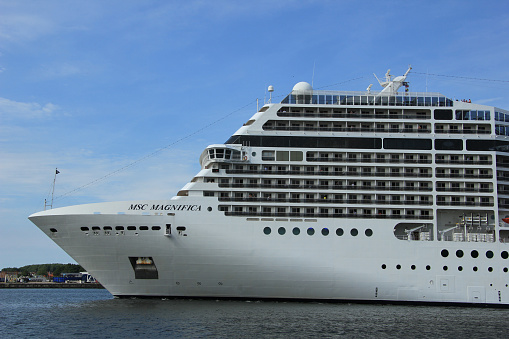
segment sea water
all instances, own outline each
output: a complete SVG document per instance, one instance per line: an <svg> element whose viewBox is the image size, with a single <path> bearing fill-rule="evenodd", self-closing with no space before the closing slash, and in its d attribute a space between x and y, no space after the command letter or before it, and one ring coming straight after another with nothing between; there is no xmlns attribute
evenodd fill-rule
<svg viewBox="0 0 509 339"><path fill-rule="evenodd" d="M115 299L106 290L90 289L0 289L0 335L4 338L18 337L67 338L73 337L102 338L144 338L148 337L183 338L327 338L335 337L356 338L505 338L509 336L509 309L478 308L441 306L414 306L303 302L242 301L185 299Z"/></svg>

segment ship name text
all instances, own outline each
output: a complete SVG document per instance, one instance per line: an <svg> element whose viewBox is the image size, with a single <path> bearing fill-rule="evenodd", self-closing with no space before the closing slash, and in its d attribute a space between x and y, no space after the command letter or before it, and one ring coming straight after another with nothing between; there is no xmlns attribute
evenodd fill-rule
<svg viewBox="0 0 509 339"><path fill-rule="evenodd" d="M131 204L128 210L144 210L142 211L148 210L171 211L192 211L194 212L201 211L201 205L189 205L183 204L185 205L159 204L151 204L153 205L145 204Z"/></svg>

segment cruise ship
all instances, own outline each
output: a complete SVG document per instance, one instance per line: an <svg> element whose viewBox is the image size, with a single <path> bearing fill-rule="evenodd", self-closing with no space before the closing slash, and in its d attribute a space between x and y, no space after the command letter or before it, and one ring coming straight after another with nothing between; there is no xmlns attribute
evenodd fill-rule
<svg viewBox="0 0 509 339"><path fill-rule="evenodd" d="M113 295L119 297L181 297L341 301L356 302L509 305L509 111L464 100L453 100L441 94L410 92L407 80L411 67L404 75L393 77L388 71L379 91L335 91L314 90L309 83L299 81L280 103L268 101L225 142L208 146L200 155L201 170L171 199L96 203L51 209L33 214L28 218L100 282Z"/></svg>

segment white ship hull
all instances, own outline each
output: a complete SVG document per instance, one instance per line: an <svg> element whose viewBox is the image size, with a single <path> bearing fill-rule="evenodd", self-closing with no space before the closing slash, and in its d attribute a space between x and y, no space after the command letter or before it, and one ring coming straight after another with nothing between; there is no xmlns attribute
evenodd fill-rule
<svg viewBox="0 0 509 339"><path fill-rule="evenodd" d="M404 241L394 238L393 229L398 220L348 219L341 220L319 219L314 222L264 221L248 221L245 217L226 218L220 213L205 210L176 212L174 216L130 214L126 207L133 204L174 205L176 200L169 201L131 202L96 204L56 209L31 215L30 219L109 290L115 296L147 296L234 298L261 298L398 302L428 302L503 304L509 303L508 274L502 271L509 263L498 255L490 259L483 255L488 250L499 253L505 249L505 244L478 242L454 243L450 242ZM132 257L151 258L157 270L158 279L136 279L134 269L130 261ZM171 236L165 235L164 227L156 231L151 230L152 225L179 224L179 220L186 220L186 230L180 233L173 228ZM114 231L110 232L102 230L102 225L134 225L136 230ZM459 249L466 253L476 250L482 254L477 258L456 258L452 253ZM101 231L81 231L82 225L101 225ZM177 203L205 207L199 199L189 203L181 199ZM445 248L452 254L445 259L440 253ZM334 233L339 226L345 231L341 237ZM271 235L263 234L264 227L272 227ZM286 235L277 234L278 227L285 227ZM298 235L290 234L294 226L302 232ZM320 233L324 227L331 231L326 237ZM312 236L306 234L307 227L316 231ZM358 230L358 236L352 236L349 232L354 228ZM140 225L148 225L150 230L140 231ZM364 233L368 228L374 231L369 237ZM49 231L58 224L58 232ZM458 266L464 267L462 272L457 271Z"/></svg>

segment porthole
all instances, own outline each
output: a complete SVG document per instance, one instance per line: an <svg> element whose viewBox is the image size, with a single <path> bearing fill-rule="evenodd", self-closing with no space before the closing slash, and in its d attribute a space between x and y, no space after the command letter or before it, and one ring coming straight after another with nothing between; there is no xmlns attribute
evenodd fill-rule
<svg viewBox="0 0 509 339"><path fill-rule="evenodd" d="M212 211L212 207L209 206L207 209L210 213Z"/></svg>
<svg viewBox="0 0 509 339"><path fill-rule="evenodd" d="M269 227L265 227L263 231L265 233L263 234L269 235L271 232L271 228Z"/></svg>
<svg viewBox="0 0 509 339"><path fill-rule="evenodd" d="M507 273L509 270L507 267L504 267L503 270L503 272Z"/></svg>
<svg viewBox="0 0 509 339"><path fill-rule="evenodd" d="M292 233L295 235L299 235L300 233L300 229L298 227L294 227L296 228L293 228Z"/></svg>
<svg viewBox="0 0 509 339"><path fill-rule="evenodd" d="M92 226L92 230L95 231L100 230L100 227L98 226ZM110 228L111 230L111 227Z"/></svg>
<svg viewBox="0 0 509 339"><path fill-rule="evenodd" d="M446 271L448 270L448 266L443 266L443 270Z"/></svg>
<svg viewBox="0 0 509 339"><path fill-rule="evenodd" d="M471 253L472 258L477 258L479 255L478 251L476 250L472 250Z"/></svg>
<svg viewBox="0 0 509 339"><path fill-rule="evenodd" d="M367 237L371 237L373 235L373 231L371 229L367 229L365 230L365 234Z"/></svg>
<svg viewBox="0 0 509 339"><path fill-rule="evenodd" d="M341 228L337 228L336 232L337 236L342 236L344 233L343 229Z"/></svg>
<svg viewBox="0 0 509 339"><path fill-rule="evenodd" d="M321 232L323 236L325 236L329 235L329 229L327 228L323 228Z"/></svg>
<svg viewBox="0 0 509 339"><path fill-rule="evenodd" d="M427 269L429 271L431 268L430 264L429 266L428 264L426 267L426 271Z"/></svg>
<svg viewBox="0 0 509 339"><path fill-rule="evenodd" d="M443 249L441 252L442 257L448 257L449 253L447 249Z"/></svg>
<svg viewBox="0 0 509 339"><path fill-rule="evenodd" d="M313 228L308 228L307 230L307 234L311 236L312 235L314 235L315 231Z"/></svg>
<svg viewBox="0 0 509 339"><path fill-rule="evenodd" d="M115 230L124 230L124 226L115 226Z"/></svg>
<svg viewBox="0 0 509 339"><path fill-rule="evenodd" d="M486 253L486 257L489 259L493 258L494 254L491 250L488 250Z"/></svg>
<svg viewBox="0 0 509 339"><path fill-rule="evenodd" d="M401 269L401 265L399 264L397 264L396 267L398 270Z"/></svg>
<svg viewBox="0 0 509 339"><path fill-rule="evenodd" d="M478 269L475 265L473 268L474 273L475 272L479 271L478 270Z"/></svg>
<svg viewBox="0 0 509 339"><path fill-rule="evenodd" d="M252 152L252 156L255 157L256 156L256 152Z"/></svg>
<svg viewBox="0 0 509 339"><path fill-rule="evenodd" d="M381 268L385 270L386 268L386 264L382 264Z"/></svg>
<svg viewBox="0 0 509 339"><path fill-rule="evenodd" d="M161 229L161 227L159 226L152 226L152 230L156 231Z"/></svg>
<svg viewBox="0 0 509 339"><path fill-rule="evenodd" d="M350 232L352 236L357 236L358 234L358 230L355 228L351 229L351 232Z"/></svg>
<svg viewBox="0 0 509 339"><path fill-rule="evenodd" d="M501 257L504 259L508 259L509 257L509 253L506 251L502 251L501 253Z"/></svg>
<svg viewBox="0 0 509 339"><path fill-rule="evenodd" d="M416 269L416 265L411 265L411 269L414 270Z"/></svg>
<svg viewBox="0 0 509 339"><path fill-rule="evenodd" d="M136 230L136 226L127 226L127 230Z"/></svg>
<svg viewBox="0 0 509 339"><path fill-rule="evenodd" d="M139 230L148 230L148 226L141 226L140 225Z"/></svg>
<svg viewBox="0 0 509 339"><path fill-rule="evenodd" d="M57 229L53 228L50 228L50 230L53 234L54 233L58 232Z"/></svg>
<svg viewBox="0 0 509 339"><path fill-rule="evenodd" d="M493 272L493 268L492 267L488 267L488 272Z"/></svg>
<svg viewBox="0 0 509 339"><path fill-rule="evenodd" d="M81 227L81 231L89 231L89 227Z"/></svg>
<svg viewBox="0 0 509 339"><path fill-rule="evenodd" d="M110 226L105 226L102 228L106 231L111 231L112 229L112 227Z"/></svg>
<svg viewBox="0 0 509 339"><path fill-rule="evenodd" d="M456 256L459 258L462 258L464 254L465 253L461 250L457 250L456 252Z"/></svg>
<svg viewBox="0 0 509 339"><path fill-rule="evenodd" d="M458 266L458 271L462 271L463 269L463 267L462 266Z"/></svg>
<svg viewBox="0 0 509 339"><path fill-rule="evenodd" d="M280 235L284 235L286 232L285 228L284 227L280 227L278 228L278 232Z"/></svg>

